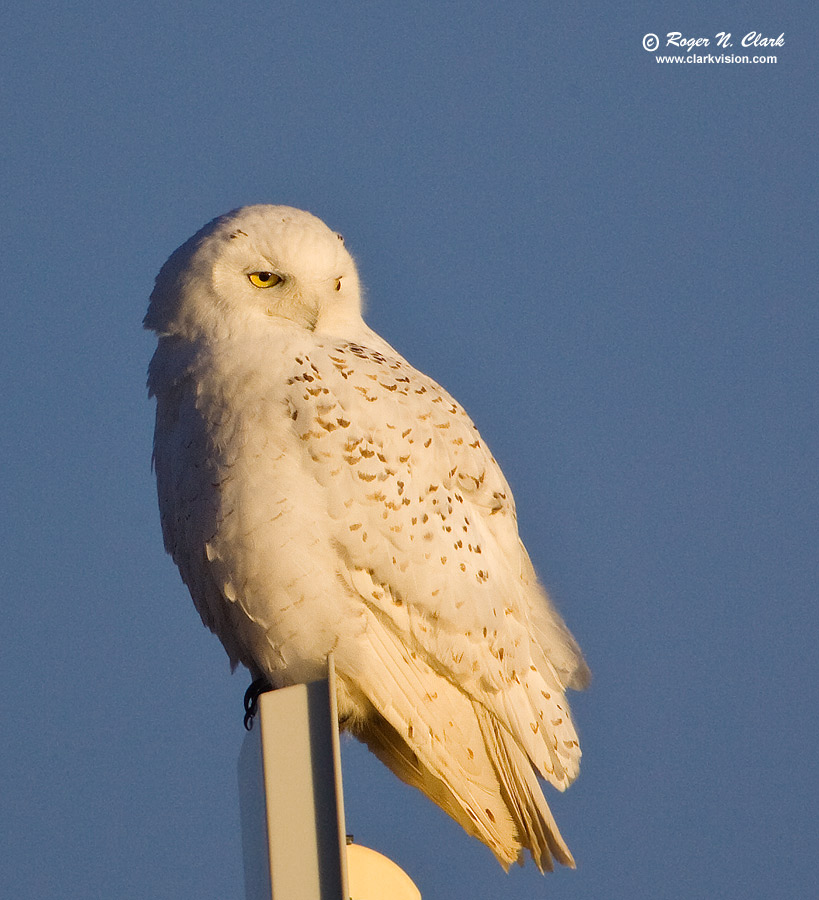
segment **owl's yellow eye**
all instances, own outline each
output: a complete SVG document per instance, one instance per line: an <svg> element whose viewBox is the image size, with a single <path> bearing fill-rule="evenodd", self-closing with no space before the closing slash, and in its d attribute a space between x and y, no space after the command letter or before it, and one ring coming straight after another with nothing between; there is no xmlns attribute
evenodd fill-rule
<svg viewBox="0 0 819 900"><path fill-rule="evenodd" d="M272 272L266 271L248 273L248 278L253 285L260 288L269 288L281 283L283 279L278 275Z"/></svg>

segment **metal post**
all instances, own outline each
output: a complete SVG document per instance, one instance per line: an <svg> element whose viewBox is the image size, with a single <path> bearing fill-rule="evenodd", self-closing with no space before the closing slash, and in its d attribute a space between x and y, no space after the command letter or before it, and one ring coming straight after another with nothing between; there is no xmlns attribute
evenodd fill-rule
<svg viewBox="0 0 819 900"><path fill-rule="evenodd" d="M247 900L348 900L344 814L336 705L335 674L331 657L328 680L276 690L260 695L254 729L245 737L239 760L239 780L246 895Z"/></svg>

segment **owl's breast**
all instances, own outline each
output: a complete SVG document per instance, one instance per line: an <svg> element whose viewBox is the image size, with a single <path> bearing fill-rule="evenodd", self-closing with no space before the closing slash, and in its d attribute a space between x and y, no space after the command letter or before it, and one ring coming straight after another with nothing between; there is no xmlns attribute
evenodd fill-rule
<svg viewBox="0 0 819 900"><path fill-rule="evenodd" d="M301 372L299 347L289 347L254 359L252 347L227 359L204 359L166 396L159 396L155 461L166 544L180 568L203 620L219 635L226 647L239 647L231 654L253 669L282 674L284 682L321 677L327 654L343 634L356 632L359 617L339 579L339 560L334 534L336 524L328 513L327 488L317 476L303 430L319 428L320 405L310 414L294 415L293 378Z"/></svg>

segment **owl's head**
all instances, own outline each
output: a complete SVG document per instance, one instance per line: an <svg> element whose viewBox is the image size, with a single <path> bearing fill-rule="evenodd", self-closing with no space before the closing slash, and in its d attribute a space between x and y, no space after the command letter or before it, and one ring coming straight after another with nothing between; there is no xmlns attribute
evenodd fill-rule
<svg viewBox="0 0 819 900"><path fill-rule="evenodd" d="M330 332L361 320L360 288L355 264L341 237L310 213L285 206L255 205L238 209L212 220L173 253L159 272L143 325L161 335L174 335L192 340L251 330L255 332L287 324L318 332Z"/></svg>

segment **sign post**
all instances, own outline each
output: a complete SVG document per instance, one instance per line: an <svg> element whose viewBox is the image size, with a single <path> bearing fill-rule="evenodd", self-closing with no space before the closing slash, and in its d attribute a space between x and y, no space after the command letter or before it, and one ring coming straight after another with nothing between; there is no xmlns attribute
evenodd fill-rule
<svg viewBox="0 0 819 900"><path fill-rule="evenodd" d="M349 900L346 866L346 845L336 705L335 675L331 657L328 680L284 688L260 694L254 728L246 736L239 757L239 779L246 900Z"/></svg>

